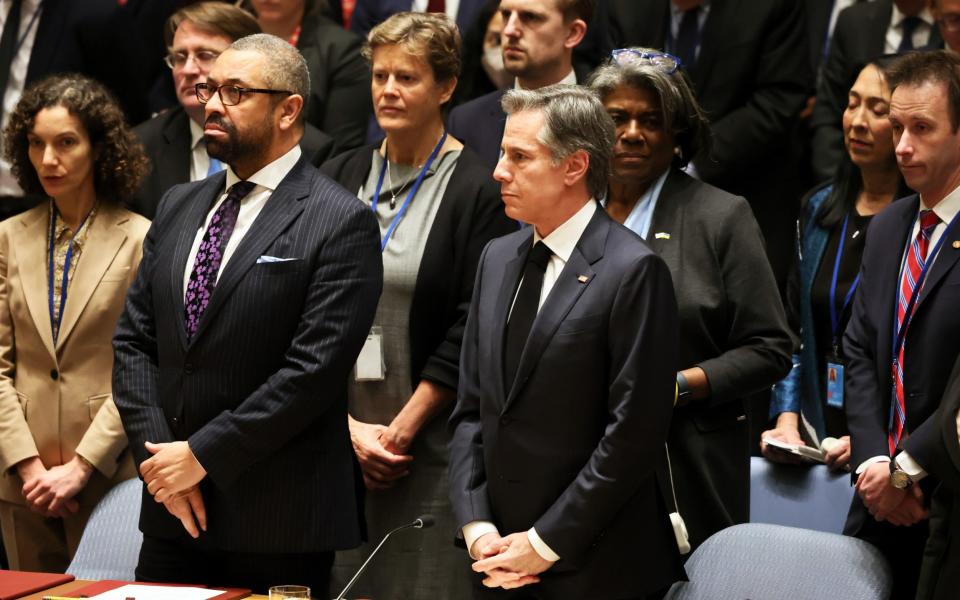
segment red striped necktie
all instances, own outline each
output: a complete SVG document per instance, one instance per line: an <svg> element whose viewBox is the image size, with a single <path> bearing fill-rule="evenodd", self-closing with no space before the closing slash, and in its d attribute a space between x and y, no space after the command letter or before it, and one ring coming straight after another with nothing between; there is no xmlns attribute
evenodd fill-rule
<svg viewBox="0 0 960 600"><path fill-rule="evenodd" d="M940 222L940 218L931 210L921 210L920 215L920 228L908 251L898 293L896 331L900 333L905 322L909 326L910 319L917 308L915 300L913 306L909 306L925 264L931 237L935 228ZM894 455L902 437L905 426L906 416L904 386L904 373L906 338L907 330L899 334L902 339L897 356L892 365L892 372L894 384L894 397L892 401L892 412L888 434L888 443L890 455Z"/></svg>

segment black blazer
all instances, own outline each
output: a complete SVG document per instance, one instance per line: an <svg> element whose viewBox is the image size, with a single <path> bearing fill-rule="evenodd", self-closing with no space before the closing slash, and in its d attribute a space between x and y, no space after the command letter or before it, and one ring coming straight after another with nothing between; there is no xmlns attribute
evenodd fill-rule
<svg viewBox="0 0 960 600"><path fill-rule="evenodd" d="M960 407L960 360L954 366L938 410L931 418L936 424L936 440L924 469L942 483L934 493L932 500L929 537L924 553L924 561L918 588L917 600L951 600L955 595L960 583L960 533L960 442L958 438L957 414Z"/></svg>
<svg viewBox="0 0 960 600"><path fill-rule="evenodd" d="M749 494L750 444L746 414L747 396L769 388L790 371L793 344L774 276L764 252L761 233L746 201L672 169L659 195L648 236L648 243L669 266L679 307L681 344L676 371L698 366L705 370L711 389L710 397L676 409L671 425L670 448L679 507L695 547L721 528L749 520Z"/></svg>
<svg viewBox="0 0 960 600"><path fill-rule="evenodd" d="M888 455L887 430L891 400L892 378L891 372L894 307L899 281L902 256L919 209L919 196L913 195L896 201L873 218L868 231L861 267L861 283L855 297L853 311L844 336L844 349L849 361L845 381L846 411L851 438L851 464L855 467L870 457ZM956 267L960 254L952 244L960 239L960 228L955 228L946 239L927 276L908 330L904 371L906 427L910 437L900 444L922 467L932 463L931 457L935 456L939 433L936 419L931 418L939 406L955 360L960 350L960 269ZM871 518L856 495L847 524L849 533L856 533L865 518Z"/></svg>
<svg viewBox="0 0 960 600"><path fill-rule="evenodd" d="M148 54L138 35L139 30L135 17L128 7L120 6L116 0L44 0L41 13L36 24L36 34L25 79L28 85L53 74L73 72L81 73L98 80L115 94L126 114L128 122L136 124L149 116L146 92L150 82L143 65L148 63Z"/></svg>
<svg viewBox="0 0 960 600"><path fill-rule="evenodd" d="M711 122L712 149L694 158L694 165L701 180L747 199L766 239L768 252L778 282L784 282L793 256L792 234L801 194L809 187L804 170L796 166L805 163L803 133L797 119L814 87L807 49L808 42L802 0L713 0L703 28L698 62L688 72L696 94ZM606 21L607 49L635 46L665 48L670 15L670 0L608 0L601 14Z"/></svg>
<svg viewBox="0 0 960 600"><path fill-rule="evenodd" d="M892 18L893 0L876 0L871 2L860 2L845 9L838 15L826 60L823 65L817 89L816 102L811 119L811 125L813 129L812 154L814 173L819 182L832 178L844 149L842 131L842 115L847 105L848 92L860 70L869 62L884 54L886 34ZM934 24L926 48L943 48L943 42L938 27Z"/></svg>
<svg viewBox="0 0 960 600"><path fill-rule="evenodd" d="M306 18L302 24L300 37L297 46L306 61L310 75L311 91L305 110L305 120L335 140L335 154L363 145L365 138L367 126L372 110L369 67L360 52L363 42L360 37L325 17L318 14Z"/></svg>
<svg viewBox="0 0 960 600"><path fill-rule="evenodd" d="M505 216L499 194L499 186L492 178L489 171L471 150L464 148L445 191L428 237L419 269L410 311L411 381L415 387L422 378L456 390L458 381L460 349L478 261L483 247L492 239L517 230L517 223ZM324 164L320 170L352 192L358 191L368 177L376 144L362 147L339 156Z"/></svg>
<svg viewBox="0 0 960 600"><path fill-rule="evenodd" d="M533 239L530 227L490 242L481 257L463 345L459 398L451 419L450 494L459 528L475 519L493 521L503 535L535 528L540 536L562 559L541 576L540 591L549 598L640 598L681 578L679 558L654 470L661 462L674 399L677 350L677 316L668 267L635 234L611 220L599 206L536 318L519 365L515 383L505 392L503 369L505 319Z"/></svg>
<svg viewBox="0 0 960 600"><path fill-rule="evenodd" d="M166 195L144 243L144 258L130 291L114 340L113 393L138 466L147 458L143 442L185 440L208 473L200 485L209 517L205 547L241 552L284 553L320 552L355 547L360 543L363 519L356 483L359 473L347 431L347 379L372 322L383 280L377 223L360 202L301 159L275 191L223 270L192 341L187 341L184 325L183 276L193 240L215 198L224 190L225 173L198 182L175 186ZM182 526L144 491L139 527L146 534L162 538L185 537ZM258 263L262 255L295 260Z"/></svg>
<svg viewBox="0 0 960 600"><path fill-rule="evenodd" d="M161 198L174 185L189 182L192 155L189 117L180 105L136 126L133 131L141 141L151 162L151 170L132 199L130 209L150 219L154 218ZM300 145L306 159L311 164L318 166L333 154L334 140L306 122Z"/></svg>

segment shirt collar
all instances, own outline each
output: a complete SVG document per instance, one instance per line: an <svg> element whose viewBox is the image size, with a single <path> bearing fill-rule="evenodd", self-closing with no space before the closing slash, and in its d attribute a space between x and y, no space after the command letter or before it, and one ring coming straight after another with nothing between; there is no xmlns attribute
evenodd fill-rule
<svg viewBox="0 0 960 600"><path fill-rule="evenodd" d="M900 27L903 21L907 16L899 10L899 9L894 2L891 18L891 27ZM931 12L929 8L925 7L921 12L916 15L918 17L925 23L931 26L935 23Z"/></svg>
<svg viewBox="0 0 960 600"><path fill-rule="evenodd" d="M571 70L564 78L556 84L573 85L577 85L578 82L576 74L574 70ZM524 89L520 84L518 78L515 78L514 83L514 89Z"/></svg>
<svg viewBox="0 0 960 600"><path fill-rule="evenodd" d="M944 224L949 224L960 210L960 187L957 187L945 197L932 209ZM921 198L921 210L925 209L926 207Z"/></svg>
<svg viewBox="0 0 960 600"><path fill-rule="evenodd" d="M263 167L246 180L273 192L280 183L293 168L301 156L302 152L298 143L286 153L272 162ZM241 180L228 165L226 179L226 189Z"/></svg>
<svg viewBox="0 0 960 600"><path fill-rule="evenodd" d="M545 237L541 238L534 227L534 233L533 244L542 241L550 249L552 253L562 259L564 263L568 261L572 253L597 209L597 203L592 197L585 205L566 221Z"/></svg>
<svg viewBox="0 0 960 600"><path fill-rule="evenodd" d="M191 119L188 118L191 138L191 148L196 149L198 145L204 140L203 132L203 127Z"/></svg>

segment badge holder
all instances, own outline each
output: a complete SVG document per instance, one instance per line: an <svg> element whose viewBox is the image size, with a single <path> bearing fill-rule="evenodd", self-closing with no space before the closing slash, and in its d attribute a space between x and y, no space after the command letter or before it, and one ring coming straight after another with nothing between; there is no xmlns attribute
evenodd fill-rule
<svg viewBox="0 0 960 600"><path fill-rule="evenodd" d="M359 382L384 381L386 369L384 353L382 327L374 325L368 335L357 359L355 367L355 380Z"/></svg>

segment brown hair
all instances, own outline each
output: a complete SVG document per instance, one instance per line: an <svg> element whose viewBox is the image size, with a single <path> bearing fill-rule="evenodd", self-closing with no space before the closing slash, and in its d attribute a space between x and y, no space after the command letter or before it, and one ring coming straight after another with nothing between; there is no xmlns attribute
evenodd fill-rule
<svg viewBox="0 0 960 600"><path fill-rule="evenodd" d="M555 0L558 9L562 12L565 21L569 22L575 19L580 19L589 24L593 16L596 4L596 0Z"/></svg>
<svg viewBox="0 0 960 600"><path fill-rule="evenodd" d="M373 50L380 46L393 45L400 45L409 53L424 60L431 69L437 82L443 82L459 76L461 68L461 58L460 54L461 36L455 23L445 15L433 13L401 12L392 16L371 30L363 49L363 56L372 63Z"/></svg>
<svg viewBox="0 0 960 600"><path fill-rule="evenodd" d="M942 83L946 86L949 116L952 129L955 133L960 125L960 58L952 53L944 50L911 52L895 60L884 70L891 93L900 85L920 86L926 83Z"/></svg>
<svg viewBox="0 0 960 600"><path fill-rule="evenodd" d="M216 35L222 35L233 41L252 34L261 33L261 28L252 14L232 4L218 1L206 1L189 5L177 11L167 19L164 30L164 42L168 48L172 46L175 33L179 26L186 21L207 32Z"/></svg>
<svg viewBox="0 0 960 600"><path fill-rule="evenodd" d="M94 185L98 199L117 202L129 199L136 191L149 169L149 162L141 144L126 123L124 115L115 98L98 82L78 74L63 74L46 78L29 87L24 93L11 115L4 133L5 142L4 156L12 165L11 170L21 188L28 194L45 194L29 156L28 134L33 130L35 116L43 109L58 106L66 108L70 114L80 120L90 139L91 147L95 155L94 166Z"/></svg>

